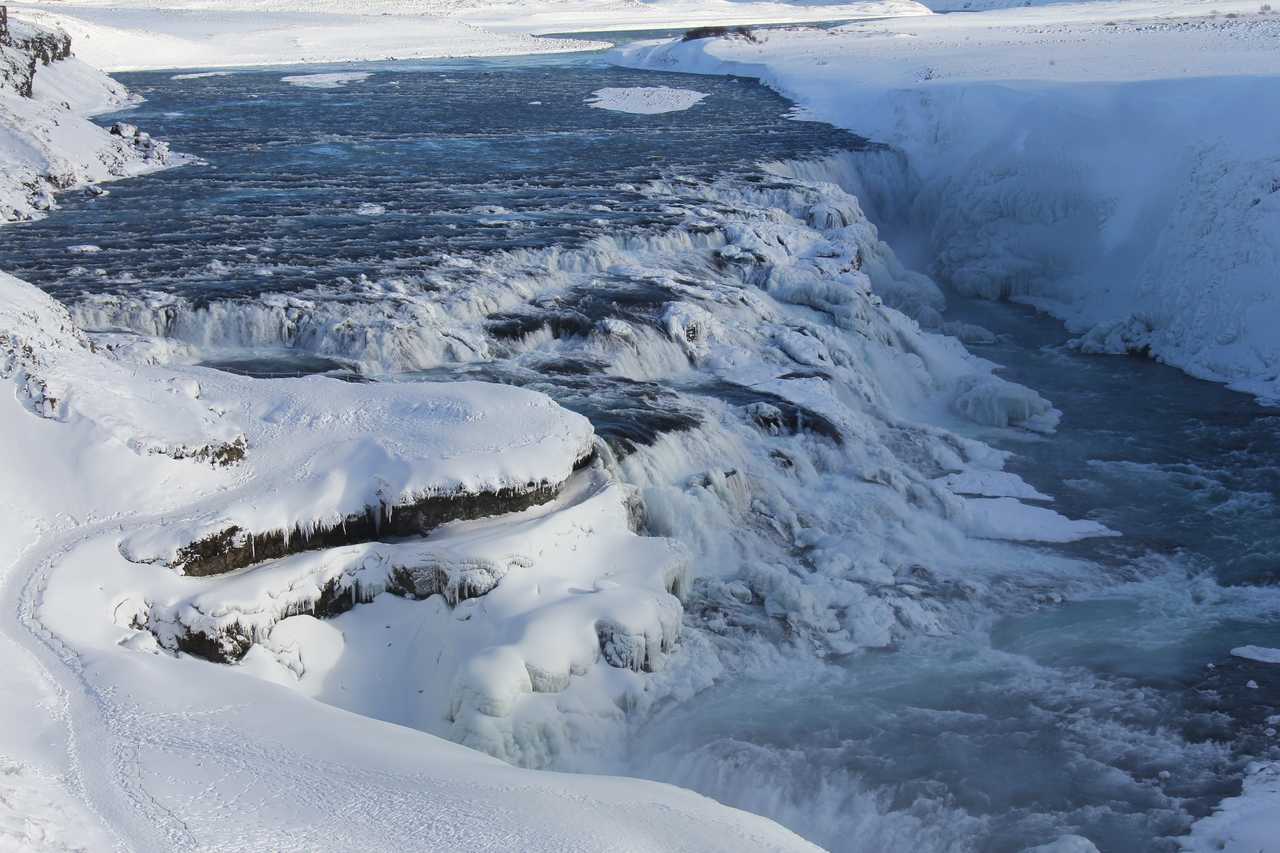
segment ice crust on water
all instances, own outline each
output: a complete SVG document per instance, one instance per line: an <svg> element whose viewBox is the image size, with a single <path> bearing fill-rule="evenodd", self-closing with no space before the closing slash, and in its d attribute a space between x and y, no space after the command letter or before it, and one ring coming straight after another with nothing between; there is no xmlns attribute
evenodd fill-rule
<svg viewBox="0 0 1280 853"><path fill-rule="evenodd" d="M1262 663L1280 664L1280 649L1250 645L1230 649L1233 656Z"/></svg>
<svg viewBox="0 0 1280 853"><path fill-rule="evenodd" d="M709 96L705 93L690 90L663 86L652 87L603 88L595 91L587 101L588 105L595 108L640 115L651 115L688 110Z"/></svg>
<svg viewBox="0 0 1280 853"><path fill-rule="evenodd" d="M316 89L338 89L343 88L352 83L363 82L373 75L369 72L335 72L333 73L324 73L286 76L281 78L282 82L301 88Z"/></svg>

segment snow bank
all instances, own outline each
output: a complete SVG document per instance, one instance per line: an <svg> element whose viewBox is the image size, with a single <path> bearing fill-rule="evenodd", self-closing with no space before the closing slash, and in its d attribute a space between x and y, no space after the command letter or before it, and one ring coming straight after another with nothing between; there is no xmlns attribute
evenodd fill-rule
<svg viewBox="0 0 1280 853"><path fill-rule="evenodd" d="M155 170L181 160L169 154L167 146L129 128L112 133L90 122L86 116L119 108L131 103L127 92L109 78L72 57L52 60L31 57L19 47L0 46L0 53L19 55L18 62L30 64L33 74L0 85L0 221L25 220L40 216L57 207L56 193ZM16 21L11 25L17 38L32 39L38 30ZM24 79L30 86L30 95L24 95Z"/></svg>
<svg viewBox="0 0 1280 853"><path fill-rule="evenodd" d="M707 94L692 90L663 87L606 88L595 91L587 102L589 106L601 109L643 115L652 115L686 110L691 108L706 98Z"/></svg>
<svg viewBox="0 0 1280 853"><path fill-rule="evenodd" d="M877 218L917 252L939 278L968 293L1019 299L1052 311L1082 335L1079 345L1088 352L1146 352L1190 372L1265 397L1280 397L1280 289L1280 195L1275 186L1280 119L1274 58L1280 39L1280 20L1252 3L1202 4L1169 2L1069 4L851 25L827 32L762 32L757 42L727 39L631 47L618 60L646 67L759 76L798 102L808 115L892 144L906 153L918 180L896 205L877 211Z"/></svg>
<svg viewBox="0 0 1280 853"><path fill-rule="evenodd" d="M1280 817L1280 765L1261 763L1250 766L1242 794L1223 801L1213 815L1202 819L1193 826L1190 836L1182 841L1183 850L1192 853L1274 853L1280 849L1280 834L1277 830Z"/></svg>
<svg viewBox="0 0 1280 853"><path fill-rule="evenodd" d="M265 10L258 4L237 7L213 2L203 9L180 8L182 3L86 5L73 6L36 4L21 7L22 14L39 23L65 29L76 42L79 57L107 71L335 63L350 61L512 55L591 49L599 45L579 40L534 37L519 31L498 32L448 18L428 15L380 15L363 8L354 11L349 3L319 15L313 6L298 3Z"/></svg>
<svg viewBox="0 0 1280 853"><path fill-rule="evenodd" d="M67 30L78 40L81 58L107 71L345 62L349 61L527 54L598 49L604 42L531 35L619 30L631 31L717 25L861 19L896 15L924 15L929 11L915 0L867 0L845 3L813 3L784 0L661 0L639 3L628 0L374 0L354 4L348 0L85 0L74 4L35 2L18 4L24 13Z"/></svg>

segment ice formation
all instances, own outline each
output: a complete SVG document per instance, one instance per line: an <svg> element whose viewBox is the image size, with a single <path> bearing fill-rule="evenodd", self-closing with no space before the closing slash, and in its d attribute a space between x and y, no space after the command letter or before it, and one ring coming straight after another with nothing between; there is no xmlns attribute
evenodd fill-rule
<svg viewBox="0 0 1280 853"><path fill-rule="evenodd" d="M650 115L687 110L691 108L707 97L706 93L663 86L658 87L606 88L595 91L588 101L590 107L640 115Z"/></svg>

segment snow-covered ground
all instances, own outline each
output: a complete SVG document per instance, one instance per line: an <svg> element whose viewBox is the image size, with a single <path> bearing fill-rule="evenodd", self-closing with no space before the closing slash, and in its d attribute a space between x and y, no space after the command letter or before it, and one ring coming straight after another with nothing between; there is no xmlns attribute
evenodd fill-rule
<svg viewBox="0 0 1280 853"><path fill-rule="evenodd" d="M533 37L535 33L654 29L715 24L831 20L928 13L915 0L868 0L852 3L733 2L729 0L669 0L651 3L634 0L541 0L533 3L462 0L242 0L123 0L117 2L39 0L10 7L40 24L61 26L75 38L79 57L107 71L148 69L238 66L543 53L598 48L601 42Z"/></svg>
<svg viewBox="0 0 1280 853"><path fill-rule="evenodd" d="M1051 310L1081 334L1080 347L1096 352L1148 351L1179 368L1267 398L1280 398L1280 156L1279 16L1257 3L1162 0L1151 2L1061 4L978 14L945 15L853 24L833 30L760 31L756 39L730 38L631 48L619 61L648 67L758 76L801 104L807 115L892 144L907 154L916 182L872 211L900 248L917 242L909 257L963 292L1013 297Z"/></svg>

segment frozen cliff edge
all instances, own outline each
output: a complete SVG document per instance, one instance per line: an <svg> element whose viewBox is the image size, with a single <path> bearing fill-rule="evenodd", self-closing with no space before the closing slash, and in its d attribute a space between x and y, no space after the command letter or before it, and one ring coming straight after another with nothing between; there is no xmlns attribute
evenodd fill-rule
<svg viewBox="0 0 1280 853"><path fill-rule="evenodd" d="M1147 354L1194 374L1267 399L1280 399L1280 184L1280 108L1274 56L1280 41L1280 17L1247 3L1221 5L1207 17L1203 8L1167 2L1058 6L854 24L829 31L762 31L754 41L728 38L632 46L614 56L632 66L758 77L797 102L806 115L890 144L907 154L918 181L874 216L896 244L916 243L921 258L908 258L962 292L1027 302L1065 319L1085 352Z"/></svg>
<svg viewBox="0 0 1280 853"><path fill-rule="evenodd" d="M133 102L128 92L113 80L73 57L71 38L61 30L43 28L11 18L0 29L0 222L33 219L57 207L56 193L76 189L100 194L97 184L162 168L181 159L170 154L166 145L126 124L107 130L89 121L88 116L124 108Z"/></svg>

